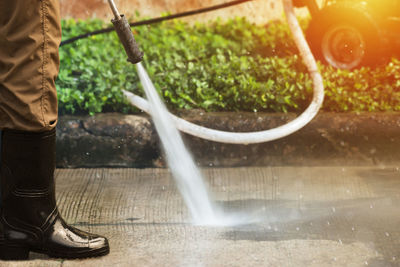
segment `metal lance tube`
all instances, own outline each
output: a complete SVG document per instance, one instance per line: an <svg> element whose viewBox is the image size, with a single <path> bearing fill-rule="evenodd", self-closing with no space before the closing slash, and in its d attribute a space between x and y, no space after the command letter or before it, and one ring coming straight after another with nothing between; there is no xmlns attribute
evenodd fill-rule
<svg viewBox="0 0 400 267"><path fill-rule="evenodd" d="M116 6L113 0L107 0L113 13L115 18L111 20L117 33L120 40L125 50L128 57L127 61L131 62L131 63L135 64L143 60L143 52L139 48L138 44L136 42L132 32L129 24L126 18L123 14L121 15L118 11Z"/></svg>

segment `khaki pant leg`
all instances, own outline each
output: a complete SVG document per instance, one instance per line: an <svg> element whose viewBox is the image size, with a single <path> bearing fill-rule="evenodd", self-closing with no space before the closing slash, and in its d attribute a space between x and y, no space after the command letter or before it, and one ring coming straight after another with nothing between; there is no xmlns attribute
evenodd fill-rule
<svg viewBox="0 0 400 267"><path fill-rule="evenodd" d="M57 121L57 97L55 83L59 67L58 47L61 40L61 31L59 7L58 0L0 0L0 129L9 129L27 131L44 131L53 129Z"/></svg>

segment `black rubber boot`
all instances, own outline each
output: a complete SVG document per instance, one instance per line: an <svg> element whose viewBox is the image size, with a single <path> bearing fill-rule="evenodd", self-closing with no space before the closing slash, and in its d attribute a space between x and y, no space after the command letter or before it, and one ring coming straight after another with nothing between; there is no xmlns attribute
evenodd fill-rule
<svg viewBox="0 0 400 267"><path fill-rule="evenodd" d="M46 254L51 257L62 258L85 258L105 255L109 253L109 246L106 238L81 231L66 224L60 215L56 206L54 177L55 163L55 130L39 133L9 131L3 131L2 136L1 165L1 196L2 206L0 220L0 260L21 260L28 259L30 251Z"/></svg>

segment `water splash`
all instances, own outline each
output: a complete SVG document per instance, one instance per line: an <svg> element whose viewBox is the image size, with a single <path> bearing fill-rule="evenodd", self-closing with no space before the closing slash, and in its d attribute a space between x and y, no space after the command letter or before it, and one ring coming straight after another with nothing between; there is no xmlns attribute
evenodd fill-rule
<svg viewBox="0 0 400 267"><path fill-rule="evenodd" d="M168 165L176 181L177 186L186 204L193 219L195 224L213 224L217 221L214 209L211 202L205 185L199 170L195 165L190 154L185 147L181 137L170 117L165 106L159 97L157 92L146 71L140 62L137 66L138 73L146 95L150 105L150 112L157 131L161 140L165 152Z"/></svg>
<svg viewBox="0 0 400 267"><path fill-rule="evenodd" d="M195 225L222 226L233 226L257 223L261 219L255 214L250 214L242 212L227 212L212 202L200 171L195 164L190 154L186 148L179 132L175 126L164 104L161 100L154 86L142 64L138 62L137 66L138 74L150 106L150 113L162 143L166 157L168 165L176 182L178 188L186 204Z"/></svg>

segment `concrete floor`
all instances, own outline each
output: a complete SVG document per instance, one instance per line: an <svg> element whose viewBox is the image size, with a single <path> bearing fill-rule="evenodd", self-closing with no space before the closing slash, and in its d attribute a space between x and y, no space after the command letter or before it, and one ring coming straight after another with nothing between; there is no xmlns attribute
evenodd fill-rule
<svg viewBox="0 0 400 267"><path fill-rule="evenodd" d="M203 171L217 202L229 211L259 216L262 222L234 227L204 227L191 225L188 213L167 169L61 169L56 172L58 198L59 207L65 219L75 226L107 236L111 244L111 255L97 259L67 260L50 259L37 254L31 254L32 261L16 262L0 262L0 266L188 266L400 266L400 168L396 166L374 167L285 167L247 168L208 168Z"/></svg>

